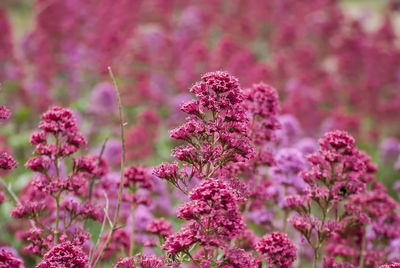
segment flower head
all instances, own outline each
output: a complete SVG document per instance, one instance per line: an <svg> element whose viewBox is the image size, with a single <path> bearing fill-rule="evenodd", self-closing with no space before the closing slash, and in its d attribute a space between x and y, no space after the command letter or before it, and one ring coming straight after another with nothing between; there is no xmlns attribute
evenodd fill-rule
<svg viewBox="0 0 400 268"><path fill-rule="evenodd" d="M62 243L55 246L47 252L44 256L42 260L36 267L37 268L61 267L65 267L88 268L89 266L88 258L87 256L80 247L75 245L68 241Z"/></svg>
<svg viewBox="0 0 400 268"><path fill-rule="evenodd" d="M259 240L260 241L256 244L256 248L259 253L264 255L267 261L270 263L270 268L272 265L276 265L280 267L293 267L293 263L296 259L296 248L285 233L281 233L273 232L275 233L268 234Z"/></svg>
<svg viewBox="0 0 400 268"><path fill-rule="evenodd" d="M13 253L3 248L0 248L0 268L12 268L10 267L17 268L23 268L25 267L22 260L15 256L14 255Z"/></svg>
<svg viewBox="0 0 400 268"><path fill-rule="evenodd" d="M15 168L17 163L11 155L10 155L6 152L0 152L0 169L7 170L13 169Z"/></svg>
<svg viewBox="0 0 400 268"><path fill-rule="evenodd" d="M0 106L0 120L5 120L9 118L11 114L11 111L4 106Z"/></svg>

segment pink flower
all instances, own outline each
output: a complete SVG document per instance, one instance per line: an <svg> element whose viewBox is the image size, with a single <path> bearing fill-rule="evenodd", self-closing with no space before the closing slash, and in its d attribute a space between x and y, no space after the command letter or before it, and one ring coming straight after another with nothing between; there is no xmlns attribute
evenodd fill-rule
<svg viewBox="0 0 400 268"><path fill-rule="evenodd" d="M137 256L131 257L126 257L118 261L114 268L135 268L141 266L139 267L146 268L160 268L165 267L164 265L164 261L162 258L155 256L148 256L140 254L135 255Z"/></svg>
<svg viewBox="0 0 400 268"><path fill-rule="evenodd" d="M288 238L287 234L274 232L275 233L268 234L261 238L256 245L256 248L259 253L264 255L266 259L270 264L270 268L274 265L281 267L293 267L293 263L296 259L296 248Z"/></svg>
<svg viewBox="0 0 400 268"><path fill-rule="evenodd" d="M51 162L49 158L47 157L38 156L36 157L31 157L27 162L25 165L25 167L34 171L41 172L43 172L49 169L51 164Z"/></svg>
<svg viewBox="0 0 400 268"><path fill-rule="evenodd" d="M10 170L15 168L17 163L11 155L10 155L6 152L0 152L0 169L6 170Z"/></svg>
<svg viewBox="0 0 400 268"><path fill-rule="evenodd" d="M223 264L218 267L225 268L231 268L235 267L239 268L243 267L250 268L256 268L260 267L261 263L261 260L257 259L258 258L253 257L251 253L244 250L240 248L237 248L233 249L229 249L225 254L223 260Z"/></svg>
<svg viewBox="0 0 400 268"><path fill-rule="evenodd" d="M89 268L88 257L79 246L74 246L71 242L67 241L62 243L55 246L47 252L44 256L42 260L36 267L37 268L64 267Z"/></svg>
<svg viewBox="0 0 400 268"><path fill-rule="evenodd" d="M162 249L165 250L170 253L177 253L189 248L192 245L196 242L195 234L193 229L189 226L184 226L186 227L182 227L180 231L167 237L165 242L162 246Z"/></svg>
<svg viewBox="0 0 400 268"><path fill-rule="evenodd" d="M179 177L178 172L178 163L176 162L171 163L165 162L166 163L162 163L159 167L155 167L153 170L153 174L158 177L172 182L177 182Z"/></svg>
<svg viewBox="0 0 400 268"><path fill-rule="evenodd" d="M379 266L379 268L400 268L400 263L390 263L392 264L387 264Z"/></svg>
<svg viewBox="0 0 400 268"><path fill-rule="evenodd" d="M276 138L274 131L281 128L281 125L278 120L277 116L280 110L279 100L277 92L274 88L270 86L263 83L258 84L253 84L253 86L247 89L245 93L245 97L246 99L244 103L252 119L251 126L252 135L255 143L258 144L262 144L268 141L272 140Z"/></svg>
<svg viewBox="0 0 400 268"><path fill-rule="evenodd" d="M140 166L131 166L125 169L125 177L124 186L126 187L130 186L131 187L139 187L145 189L150 189L152 185L150 179L149 175L147 171L144 167Z"/></svg>
<svg viewBox="0 0 400 268"><path fill-rule="evenodd" d="M25 267L22 260L12 254L13 253L3 248L0 248L0 268L25 268Z"/></svg>
<svg viewBox="0 0 400 268"><path fill-rule="evenodd" d="M11 113L11 111L6 108L7 107L1 105L0 108L0 120L6 120L10 117Z"/></svg>
<svg viewBox="0 0 400 268"><path fill-rule="evenodd" d="M161 218L159 219L155 219L150 223L147 225L146 229L148 232L166 237L172 234L173 230L172 229L172 224L164 219L165 218Z"/></svg>

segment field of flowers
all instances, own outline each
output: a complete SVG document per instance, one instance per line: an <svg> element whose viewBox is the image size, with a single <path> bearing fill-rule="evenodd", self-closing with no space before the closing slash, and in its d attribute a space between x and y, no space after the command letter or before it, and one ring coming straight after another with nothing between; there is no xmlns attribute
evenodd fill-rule
<svg viewBox="0 0 400 268"><path fill-rule="evenodd" d="M212 267L227 268L400 268L400 0L27 0L0 0L0 268L137 268L208 268Z"/></svg>

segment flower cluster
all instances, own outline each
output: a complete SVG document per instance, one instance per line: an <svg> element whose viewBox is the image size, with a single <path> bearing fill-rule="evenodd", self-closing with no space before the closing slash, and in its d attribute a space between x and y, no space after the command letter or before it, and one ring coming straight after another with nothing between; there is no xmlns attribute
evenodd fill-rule
<svg viewBox="0 0 400 268"><path fill-rule="evenodd" d="M11 111L4 106L2 104L0 107L0 120L6 120L10 117L11 113Z"/></svg>
<svg viewBox="0 0 400 268"><path fill-rule="evenodd" d="M31 143L35 145L34 156L29 159L25 166L35 172L32 182L27 187L20 199L30 201L18 203L13 209L11 215L16 218L24 218L28 219L33 228L20 237L29 243L24 248L26 253L41 255L48 250L56 250L57 243L61 241L73 241L74 245L64 244L68 249L75 250L75 245L81 245L89 238L87 233L82 228L80 224L90 219L101 222L105 216L104 211L90 200L94 179L104 176L108 171L107 165L102 158L94 155L76 157L72 159L72 166L71 173L67 173L65 165L67 159L79 149L86 145L86 140L78 131L77 122L71 110L58 107L53 107L43 114L39 127L39 131L33 133L31 137ZM55 261L48 251L46 259L52 259L42 263L40 267L47 267L48 263ZM84 260L80 267L86 267L88 262ZM55 216L49 218L48 214ZM61 253L65 249L59 249ZM76 253L71 253L73 257Z"/></svg>
<svg viewBox="0 0 400 268"><path fill-rule="evenodd" d="M17 163L13 157L6 151L2 151L2 148L0 148L0 175L12 169L16 168ZM0 106L0 122L3 120L7 120L10 116L12 111L8 110L5 106ZM0 205L3 203L6 197L4 193L2 192L0 187Z"/></svg>
<svg viewBox="0 0 400 268"><path fill-rule="evenodd" d="M249 134L248 118L243 105L244 96L240 87L237 79L225 72L219 71L203 75L202 81L194 85L190 91L196 95L197 99L189 101L181 106L181 110L187 114L186 123L170 131L170 136L175 139L186 141L188 144L177 147L173 150L172 155L181 161L192 167L191 173L202 178L210 178L221 167L225 165L229 162L237 162L244 161L253 157L254 153L254 149L250 143ZM176 168L170 164L165 164L164 167L159 167L153 172L160 177L169 180L176 185L181 181L184 185L191 180L187 181L176 172Z"/></svg>
<svg viewBox="0 0 400 268"><path fill-rule="evenodd" d="M142 255L138 254L138 255L131 257L127 257L120 260L114 267L115 268L135 268L141 266L139 267L146 268L158 268L165 267L164 263L162 259L155 256L150 256Z"/></svg>
<svg viewBox="0 0 400 268"><path fill-rule="evenodd" d="M350 204L350 199L366 190L366 185L370 177L368 173L372 167L367 158L363 157L363 153L356 148L354 138L343 131L333 131L325 134L323 138L319 140L320 146L320 150L307 157L310 167L307 171L302 171L300 174L307 186L304 191L306 193L287 197L286 201L288 207L299 213L289 220L294 228L298 230L314 250L314 257L318 259L319 249L334 232L340 232L347 224L351 224L350 215L340 209L341 206ZM323 214L321 218L317 215ZM316 209L321 210L318 213Z"/></svg>
<svg viewBox="0 0 400 268"><path fill-rule="evenodd" d="M13 267L18 268L25 268L23 261L16 256L14 256L14 254L8 250L4 248L1 248L0 251L0 267L3 268Z"/></svg>
<svg viewBox="0 0 400 268"><path fill-rule="evenodd" d="M256 244L256 248L259 253L264 255L266 259L270 266L276 265L280 267L289 267L287 268L293 267L293 263L296 259L296 248L290 240L286 234L274 232L275 233L268 234L261 238Z"/></svg>
<svg viewBox="0 0 400 268"><path fill-rule="evenodd" d="M62 243L55 246L49 251L45 254L42 261L36 266L37 268L60 267L67 267L88 268L89 264L87 255L83 252L81 248L72 244L72 243L67 241L67 242Z"/></svg>
<svg viewBox="0 0 400 268"><path fill-rule="evenodd" d="M177 241L177 239L184 238L185 234L188 230L184 229L176 234L167 237L166 242L163 248L169 252L174 253L188 249L187 247L195 243L198 243L203 246L220 247L227 246L227 243L244 231L244 224L239 212L236 200L229 187L221 180L211 178L204 181L190 192L189 197L191 201L180 206L178 209L177 217L189 221L191 239L190 244ZM175 246L175 243L185 246L183 248Z"/></svg>

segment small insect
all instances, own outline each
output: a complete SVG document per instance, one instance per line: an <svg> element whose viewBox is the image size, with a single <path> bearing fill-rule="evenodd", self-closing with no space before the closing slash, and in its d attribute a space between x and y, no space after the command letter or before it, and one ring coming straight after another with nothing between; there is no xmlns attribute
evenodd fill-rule
<svg viewBox="0 0 400 268"><path fill-rule="evenodd" d="M339 191L339 195L344 196L346 195L347 191L345 186L342 186Z"/></svg>

